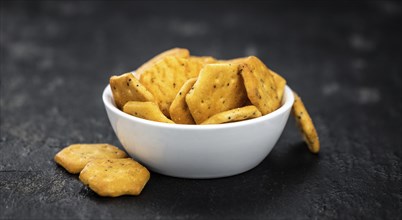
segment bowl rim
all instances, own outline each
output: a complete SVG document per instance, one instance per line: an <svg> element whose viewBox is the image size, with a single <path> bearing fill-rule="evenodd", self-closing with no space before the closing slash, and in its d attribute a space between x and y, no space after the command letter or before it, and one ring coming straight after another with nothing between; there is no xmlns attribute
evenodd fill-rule
<svg viewBox="0 0 402 220"><path fill-rule="evenodd" d="M285 100L281 107L274 111L268 114L255 118L242 121L220 124L197 125L193 124L171 124L162 122L158 122L140 118L133 116L122 111L117 108L114 103L111 88L109 83L103 91L102 98L105 107L121 117L132 122L137 123L145 124L149 126L161 127L173 129L198 130L224 129L236 127L240 127L258 123L278 116L282 114L291 108L293 104L294 100L294 96L292 91L288 85L285 85L284 94L283 96Z"/></svg>

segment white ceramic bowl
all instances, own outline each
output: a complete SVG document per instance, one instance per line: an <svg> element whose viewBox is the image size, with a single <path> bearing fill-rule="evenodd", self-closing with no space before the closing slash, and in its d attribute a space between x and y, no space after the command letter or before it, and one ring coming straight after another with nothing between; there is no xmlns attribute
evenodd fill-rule
<svg viewBox="0 0 402 220"><path fill-rule="evenodd" d="M111 124L120 142L128 153L135 159L151 170L155 172L171 176L189 178L214 178L235 175L249 170L255 167L267 156L274 146L282 133L288 119L294 101L293 92L286 85L282 107L271 113L254 119L231 123L212 125L188 125L170 124L146 120L132 116L121 111L115 106L110 86L108 84L103 93L103 101Z"/></svg>

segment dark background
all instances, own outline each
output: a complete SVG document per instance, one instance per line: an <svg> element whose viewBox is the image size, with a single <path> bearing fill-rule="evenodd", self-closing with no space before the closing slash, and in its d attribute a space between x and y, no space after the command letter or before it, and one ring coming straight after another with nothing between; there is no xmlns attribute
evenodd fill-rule
<svg viewBox="0 0 402 220"><path fill-rule="evenodd" d="M402 216L401 133L402 97L401 59L401 4L393 1L374 1L351 3L339 1L270 2L137 2L119 1L112 3L98 1L58 2L51 1L29 2L1 1L0 69L1 73L0 120L0 218L70 219L108 219L115 218L140 219L144 218L215 219L228 218L279 219L398 219ZM152 173L150 181L140 196L125 196L117 198L104 198L98 196L79 181L77 175L71 175L54 163L53 156L65 146L75 143L107 142L121 147L109 123L101 99L101 94L112 74L118 74L133 70L152 56L172 47L186 47L195 55L211 55L221 59L255 55L262 59L268 66L285 77L290 87L299 92L313 118L320 137L322 149L318 156L309 153L296 128L294 119L290 118L285 130L275 148L259 166L243 174L226 178L203 180L179 179Z"/></svg>

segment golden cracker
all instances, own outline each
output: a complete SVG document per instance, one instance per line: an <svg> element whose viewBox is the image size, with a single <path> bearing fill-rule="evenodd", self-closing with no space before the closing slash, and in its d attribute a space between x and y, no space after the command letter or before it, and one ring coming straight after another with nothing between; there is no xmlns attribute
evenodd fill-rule
<svg viewBox="0 0 402 220"><path fill-rule="evenodd" d="M65 168L69 172L74 174L80 172L84 168L86 164L92 160L96 159L107 158L123 158L127 157L126 153L118 148L112 145L106 144L73 144L63 149L55 155L54 159L56 163L60 165Z"/></svg>
<svg viewBox="0 0 402 220"><path fill-rule="evenodd" d="M252 105L248 105L250 106L247 106L230 110L224 112L218 113L212 116L201 124L220 124L224 123L240 121L259 117L262 115L260 111L254 106Z"/></svg>
<svg viewBox="0 0 402 220"><path fill-rule="evenodd" d="M201 71L197 80L193 87L186 96L186 101L192 115L196 123L199 124L206 120L213 115L221 112L240 107L247 101L247 97L242 78L240 74L239 65L220 63L222 64L211 64L205 65Z"/></svg>
<svg viewBox="0 0 402 220"><path fill-rule="evenodd" d="M158 62L168 56L171 56L183 58L188 58L190 55L190 53L188 49L182 48L174 48L169 50L168 50L161 53L157 55L142 65L133 73L136 78L139 79L140 79L141 74L146 70L150 68Z"/></svg>
<svg viewBox="0 0 402 220"><path fill-rule="evenodd" d="M278 96L275 82L273 76L263 62L256 57L252 56L246 59L241 65L242 69L241 73L243 77L244 83L247 93L247 95L252 104L256 106L260 111L264 115L274 111L280 107L280 101Z"/></svg>
<svg viewBox="0 0 402 220"><path fill-rule="evenodd" d="M294 102L292 108L292 114L293 114L295 118L304 140L307 144L309 149L312 153L318 153L320 149L320 144L318 135L313 123L313 122L309 114L306 109L304 104L299 96L296 92L293 92L294 96Z"/></svg>
<svg viewBox="0 0 402 220"><path fill-rule="evenodd" d="M104 196L115 197L125 195L139 195L150 178L150 172L142 165L130 158L126 158L124 159L100 159L89 162L81 172L79 178L81 181L99 195Z"/></svg>
<svg viewBox="0 0 402 220"><path fill-rule="evenodd" d="M110 79L110 84L113 96L116 106L121 110L126 102L131 101L154 101L154 97L131 73L127 73L119 76L112 76Z"/></svg>
<svg viewBox="0 0 402 220"><path fill-rule="evenodd" d="M124 112L137 117L145 119L159 122L170 123L174 123L174 122L167 118L161 111L158 106L158 105L153 102L145 102L129 101L131 102L127 102L123 107Z"/></svg>
<svg viewBox="0 0 402 220"><path fill-rule="evenodd" d="M245 62L245 60L249 57L240 57L242 58L237 58L226 60L217 60L218 63L230 63L239 64Z"/></svg>
<svg viewBox="0 0 402 220"><path fill-rule="evenodd" d="M180 90L179 91L172 103L169 110L170 116L173 121L178 124L195 124L195 122L187 105L185 98L187 94L190 90L194 84L196 82L197 78L192 78L188 80L187 80Z"/></svg>
<svg viewBox="0 0 402 220"><path fill-rule="evenodd" d="M271 70L270 71L270 72L273 76L276 86L277 90L278 98L281 103L283 96L286 84L286 80L281 76L275 72Z"/></svg>
<svg viewBox="0 0 402 220"><path fill-rule="evenodd" d="M180 58L169 56L158 62L151 68L142 73L140 81L154 96L159 107L166 117L170 117L169 113L169 109L171 104L182 86L188 79L193 78L198 76L200 70L204 65L200 62L195 60L191 61L187 59Z"/></svg>
<svg viewBox="0 0 402 220"><path fill-rule="evenodd" d="M211 56L190 56L188 59L191 61L196 61L200 62L205 65L206 64L210 64L219 62L213 57Z"/></svg>
<svg viewBox="0 0 402 220"><path fill-rule="evenodd" d="M281 102L282 99L286 83L286 81L282 76L277 73L273 71L267 67L267 68L269 71L273 76L277 89L278 98ZM242 58L238 58L227 60L220 60L220 62L227 63L237 63L241 64L247 62L247 59L250 57L240 57Z"/></svg>
<svg viewBox="0 0 402 220"><path fill-rule="evenodd" d="M284 90L286 84L286 80L281 76L267 67L268 71L272 74L277 88L278 99L281 101L283 96ZM223 63L230 63L241 64L247 62L247 59L251 57L242 57L240 58L236 58L228 60L219 60L216 62Z"/></svg>

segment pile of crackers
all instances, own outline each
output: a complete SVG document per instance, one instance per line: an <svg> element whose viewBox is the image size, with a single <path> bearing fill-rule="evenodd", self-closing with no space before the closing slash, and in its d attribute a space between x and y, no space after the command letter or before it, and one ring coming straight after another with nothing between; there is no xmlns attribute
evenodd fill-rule
<svg viewBox="0 0 402 220"><path fill-rule="evenodd" d="M116 106L123 111L137 117L160 122L182 124L220 124L256 118L274 111L280 107L283 94L286 83L285 79L265 66L261 60L254 56L229 60L220 60L207 56L202 57L196 56L190 56L188 49L174 48L156 56L137 69L134 74L128 73L110 78L110 84Z"/></svg>
<svg viewBox="0 0 402 220"><path fill-rule="evenodd" d="M227 60L219 60L209 56L191 56L189 50L182 48L174 48L161 53L148 61L134 72L110 77L110 84L114 100L117 108L133 116L153 121L176 124L195 124L199 125L212 124L220 124L234 122L256 118L270 113L281 107L286 82L284 78L267 67L259 58L252 56ZM294 92L295 100L292 110L293 114L305 140L311 152L318 153L320 146L317 133L311 118L299 96Z"/></svg>
<svg viewBox="0 0 402 220"><path fill-rule="evenodd" d="M115 197L123 195L139 195L150 178L150 172L142 165L130 158L128 158L126 153L115 146L108 144L73 144L63 149L55 155L54 160L63 167L70 173L75 174L79 174L79 179L86 185L99 195L104 196Z"/></svg>
<svg viewBox="0 0 402 220"><path fill-rule="evenodd" d="M156 56L144 64L133 73L127 73L109 78L116 107L133 116L154 121L175 124L193 124L200 125L229 123L256 118L270 113L281 107L286 81L283 77L269 69L261 60L254 56L227 60L220 60L207 56L190 56L188 49L174 48ZM75 174L79 174L79 179L99 195L114 197L124 195L139 195L150 178L150 172L142 165L127 156L125 152L114 146L107 144L73 144L63 149L55 155L54 160L69 172ZM319 153L320 145L317 133L311 118L298 94L294 93L295 100L291 110L310 152Z"/></svg>

